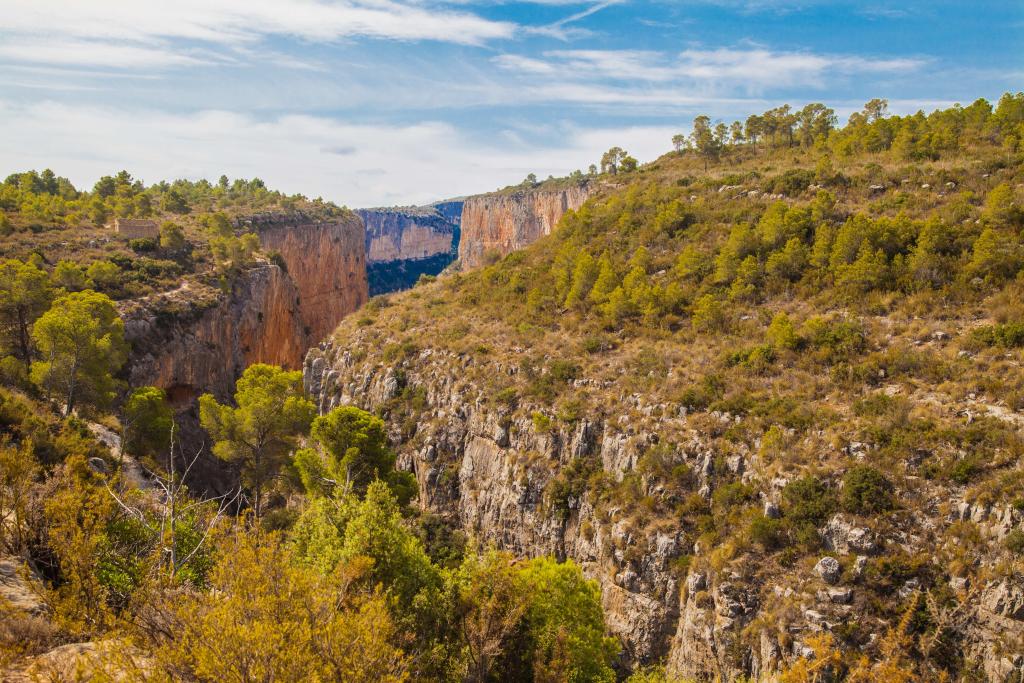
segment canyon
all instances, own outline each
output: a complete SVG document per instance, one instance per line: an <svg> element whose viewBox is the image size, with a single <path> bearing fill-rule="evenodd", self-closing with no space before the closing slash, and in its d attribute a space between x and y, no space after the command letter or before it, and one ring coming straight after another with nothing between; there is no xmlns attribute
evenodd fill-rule
<svg viewBox="0 0 1024 683"><path fill-rule="evenodd" d="M706 431L681 408L587 378L572 381L576 392L602 387L618 395L604 410L581 414L571 422L537 419L551 413L542 403L520 398L517 406L497 400L487 378L516 376L529 350L512 348L490 358L448 350L413 332L423 343L402 359L385 351L398 343L345 322L333 338L310 350L304 365L304 386L322 414L345 404L385 415L400 467L416 474L421 509L446 519L480 541L525 557L548 555L577 562L586 576L598 582L607 627L624 645L621 664L626 670L663 660L669 674L690 681L772 680L786 664L810 653L809 639L859 616L863 574L888 552L929 553L940 543L942 529L969 519L994 549L1024 523L1024 511L1011 506L945 501L942 490L927 493L934 510L949 505L949 515L937 514L912 532L897 528L881 534L863 527L851 515L835 514L818 531L844 573L824 578L816 565L795 565L780 574L765 576L755 562L715 564L715 548L671 519L640 521L646 513L618 503L592 499L572 472L599 472L617 482L643 469L644 457L664 443L672 448L672 462L694 476L699 495L710 499L716 492L715 478L723 471L753 483L764 463L755 449L723 459ZM1022 634L1024 590L1019 582L995 579L968 586L972 600L969 610L956 616L964 650L991 681L1009 681L1023 659L1007 651ZM762 504L769 510L781 498L787 479L773 480ZM913 594L917 585L912 580L900 588L901 599ZM722 425L738 424L739 416L718 415ZM641 483L645 495L656 495L658 485ZM565 498L552 500L552 492L561 490Z"/></svg>
<svg viewBox="0 0 1024 683"><path fill-rule="evenodd" d="M280 256L230 275L220 287L188 280L176 289L122 305L127 337L133 349L129 364L132 386L153 385L165 389L176 404L184 406L205 390L224 398L230 395L235 379L252 363L269 363L292 369L299 368L306 350L330 332L343 318L366 302L368 294L362 222L354 213L327 221L313 221L300 214L270 214L245 218L242 223L258 231L263 248Z"/></svg>
<svg viewBox="0 0 1024 683"><path fill-rule="evenodd" d="M501 256L522 248L551 233L566 212L579 209L588 198L594 194L595 188L592 183L584 182L563 187L553 188L542 186L535 189L507 191L469 197L464 202L461 221L461 236L458 249L459 262L463 268L472 268L484 264L490 256Z"/></svg>
<svg viewBox="0 0 1024 683"><path fill-rule="evenodd" d="M355 210L365 223L367 270L370 296L409 288L415 284L421 275L436 276L455 259L460 235L459 227L462 213L462 200L451 200L426 206L394 207Z"/></svg>
<svg viewBox="0 0 1024 683"><path fill-rule="evenodd" d="M372 295L411 287L421 275L436 275L454 260L456 252L466 268L478 265L483 254L494 249L505 252L521 248L551 231L567 210L578 208L591 192L585 185L570 188L487 195L438 202L429 206L362 209L328 220L313 220L299 212L258 214L237 219L237 226L258 232L263 249L280 256L279 261L263 262L231 276L225 288L190 280L174 290L123 303L122 312L133 351L128 368L132 386L153 385L165 389L175 404L183 408L205 390L227 399L240 372L252 363L271 363L294 369L301 367L307 349L328 336L345 316L359 309Z"/></svg>

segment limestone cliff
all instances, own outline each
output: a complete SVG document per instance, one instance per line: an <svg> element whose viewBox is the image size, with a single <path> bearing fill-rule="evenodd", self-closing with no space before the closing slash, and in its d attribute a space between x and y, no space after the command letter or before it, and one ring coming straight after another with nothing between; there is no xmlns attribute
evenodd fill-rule
<svg viewBox="0 0 1024 683"><path fill-rule="evenodd" d="M123 304L122 313L132 350L129 366L130 382L133 386L152 385L164 388L176 404L183 405L204 391L211 391L220 396L230 396L235 380L248 364L260 362L297 368L309 342L297 305L300 294L294 282L276 265L262 264L243 272L233 280L227 292L188 280L176 290Z"/></svg>
<svg viewBox="0 0 1024 683"><path fill-rule="evenodd" d="M452 251L456 227L443 215L431 207L398 208L362 209L355 211L364 221L366 232L365 238L367 259L370 263L412 259L422 259Z"/></svg>
<svg viewBox="0 0 1024 683"><path fill-rule="evenodd" d="M368 300L368 290L363 224L355 214L350 214L324 222L291 217L259 222L258 229L263 248L280 254L286 266L289 278L294 282L299 294L295 304L308 346L330 333L344 316L356 310Z"/></svg>
<svg viewBox="0 0 1024 683"><path fill-rule="evenodd" d="M577 461L619 472L632 467L651 433L637 428L623 432L613 420L597 417L542 432L535 429L528 406L516 413L486 400L487 391L467 378L474 359L439 350L425 349L418 357L385 366L348 351L370 341L355 335L341 344L326 342L308 352L304 368L305 387L324 413L337 405L354 404L373 411L397 404L406 388L423 392L428 408L416 418L413 436L396 432L391 435L398 446L400 465L416 473L422 506L454 520L478 538L527 557L545 554L576 560L601 585L603 605L611 630L625 642L627 662L651 661L667 654L678 611L679 584L674 559L686 553L684 533L670 528L650 534L639 533L616 514L606 517L581 498L572 496L553 507L545 493L564 466ZM496 373L515 373L515 358L487 370Z"/></svg>
<svg viewBox="0 0 1024 683"><path fill-rule="evenodd" d="M844 570L833 576L806 561L774 571L754 562L717 563L698 531L611 500L594 500L586 491L592 475L622 482L630 474L641 499L659 495L657 480L634 476L646 453L671 453L669 465L689 474L700 497L711 498L723 471L745 482L757 482L762 463L756 450L725 457L712 446L705 415L693 420L683 407L624 392L612 382L584 377L572 381L574 390L610 392L605 408L558 421L544 405L519 396L517 406L496 399L485 378L518 375L529 350L517 348L498 356L458 353L425 343L403 357L379 351L393 341L368 328L345 324L331 340L310 351L304 365L305 385L323 413L338 405L353 404L386 414L401 467L416 473L421 506L449 518L480 540L525 556L548 555L574 559L600 586L607 625L624 644L624 665L666 660L670 674L694 681L772 680L781 667L810 652L808 638L858 618L882 634L887 624L864 614L870 594L862 577L877 569L886 548L919 555L938 547L944 529L963 520L973 521L988 544L990 560L998 555L1001 542L1015 529L1024 528L1024 512L1010 507L951 502L941 487L928 492L927 516L910 529L897 526L880 534L862 527L856 519L837 513L819 530L829 559ZM973 596L970 610L954 618L965 652L990 681L1010 680L1024 668L1024 581L980 578L956 588ZM775 478L765 484L766 515L788 480ZM709 416L724 430L741 418L717 412ZM910 580L896 588L903 599L921 587Z"/></svg>
<svg viewBox="0 0 1024 683"><path fill-rule="evenodd" d="M121 309L132 350L129 369L132 386L153 385L166 389L181 405L205 390L227 397L234 382L247 365L263 362L299 369L306 350L336 326L344 316L360 307L368 298L361 221L351 214L329 222L315 222L299 214L251 217L247 222L257 227L264 250L278 252L282 266L265 261L229 277L226 290L188 280L176 290L125 303Z"/></svg>
<svg viewBox="0 0 1024 683"><path fill-rule="evenodd" d="M486 194L467 198L463 204L459 250L459 261L465 269L483 264L485 254L492 253L503 255L522 248L551 232L568 210L577 210L593 193L593 186L586 183L558 189L538 189L505 193Z"/></svg>

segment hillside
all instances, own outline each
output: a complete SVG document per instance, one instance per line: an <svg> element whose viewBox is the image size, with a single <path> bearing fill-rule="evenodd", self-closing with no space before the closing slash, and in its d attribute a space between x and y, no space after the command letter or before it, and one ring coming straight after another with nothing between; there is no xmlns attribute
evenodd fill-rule
<svg viewBox="0 0 1024 683"><path fill-rule="evenodd" d="M937 672L1010 681L1022 665L1022 442L1022 230L1021 99L1006 96L994 113L977 113L982 105L915 117L855 116L848 127L802 143L785 137L699 149L672 153L627 175L563 219L555 233L486 267L373 301L306 358L306 384L322 410L350 402L384 413L401 458L418 476L421 504L482 539L519 554L572 557L601 583L606 619L633 662L667 662L670 673L702 680L766 675L803 654L815 633L830 633L852 668L859 651L875 661L898 658L930 681ZM904 650L888 653L878 635L894 628Z"/></svg>
<svg viewBox="0 0 1024 683"><path fill-rule="evenodd" d="M16 174L0 186L4 243L0 282L0 678L144 681L308 680L692 683L696 681L1021 681L1024 656L1024 93L999 100L901 118L875 99L841 128L825 105L774 109L728 127L701 116L673 151L644 166L616 147L590 172L447 202L422 212L451 222L460 205L463 262L405 291L367 298L367 234L356 214L329 204L269 192L257 181L140 185L124 173L82 194L51 174ZM114 214L158 220L160 237L130 241L101 226Z"/></svg>

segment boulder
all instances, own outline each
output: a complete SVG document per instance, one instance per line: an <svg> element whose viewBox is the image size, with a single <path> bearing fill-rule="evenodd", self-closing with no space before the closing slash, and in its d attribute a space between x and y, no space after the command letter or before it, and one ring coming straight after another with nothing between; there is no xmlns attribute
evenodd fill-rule
<svg viewBox="0 0 1024 683"><path fill-rule="evenodd" d="M826 548L843 555L852 553L863 554L869 554L875 551L877 546L871 531L864 527L857 526L848 518L838 513L830 519L823 528L819 530Z"/></svg>
<svg viewBox="0 0 1024 683"><path fill-rule="evenodd" d="M839 580L841 573L841 567L838 561L834 557L826 556L821 558L815 566L814 570L827 584L836 584Z"/></svg>

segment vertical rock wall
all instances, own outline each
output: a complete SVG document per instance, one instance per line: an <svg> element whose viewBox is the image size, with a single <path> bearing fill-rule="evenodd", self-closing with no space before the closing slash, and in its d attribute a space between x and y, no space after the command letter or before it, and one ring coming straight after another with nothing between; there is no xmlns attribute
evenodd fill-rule
<svg viewBox="0 0 1024 683"><path fill-rule="evenodd" d="M472 268L483 264L485 254L491 252L503 255L525 247L545 235L549 235L567 211L579 209L594 191L589 183L555 190L540 189L509 193L498 193L469 197L464 201L461 222L461 235L459 247L459 259L463 267Z"/></svg>
<svg viewBox="0 0 1024 683"><path fill-rule="evenodd" d="M358 216L352 215L327 222L303 222L279 221L261 224L259 229L260 239L264 249L278 252L286 265L288 277L294 282L299 294L296 305L298 316L303 322L308 347L332 332L343 317L361 307L369 299L363 225ZM298 367L301 361L292 364L288 367Z"/></svg>
<svg viewBox="0 0 1024 683"><path fill-rule="evenodd" d="M367 260L373 263L426 258L452 252L456 226L432 207L410 207L405 208L363 209L355 211L365 223Z"/></svg>

